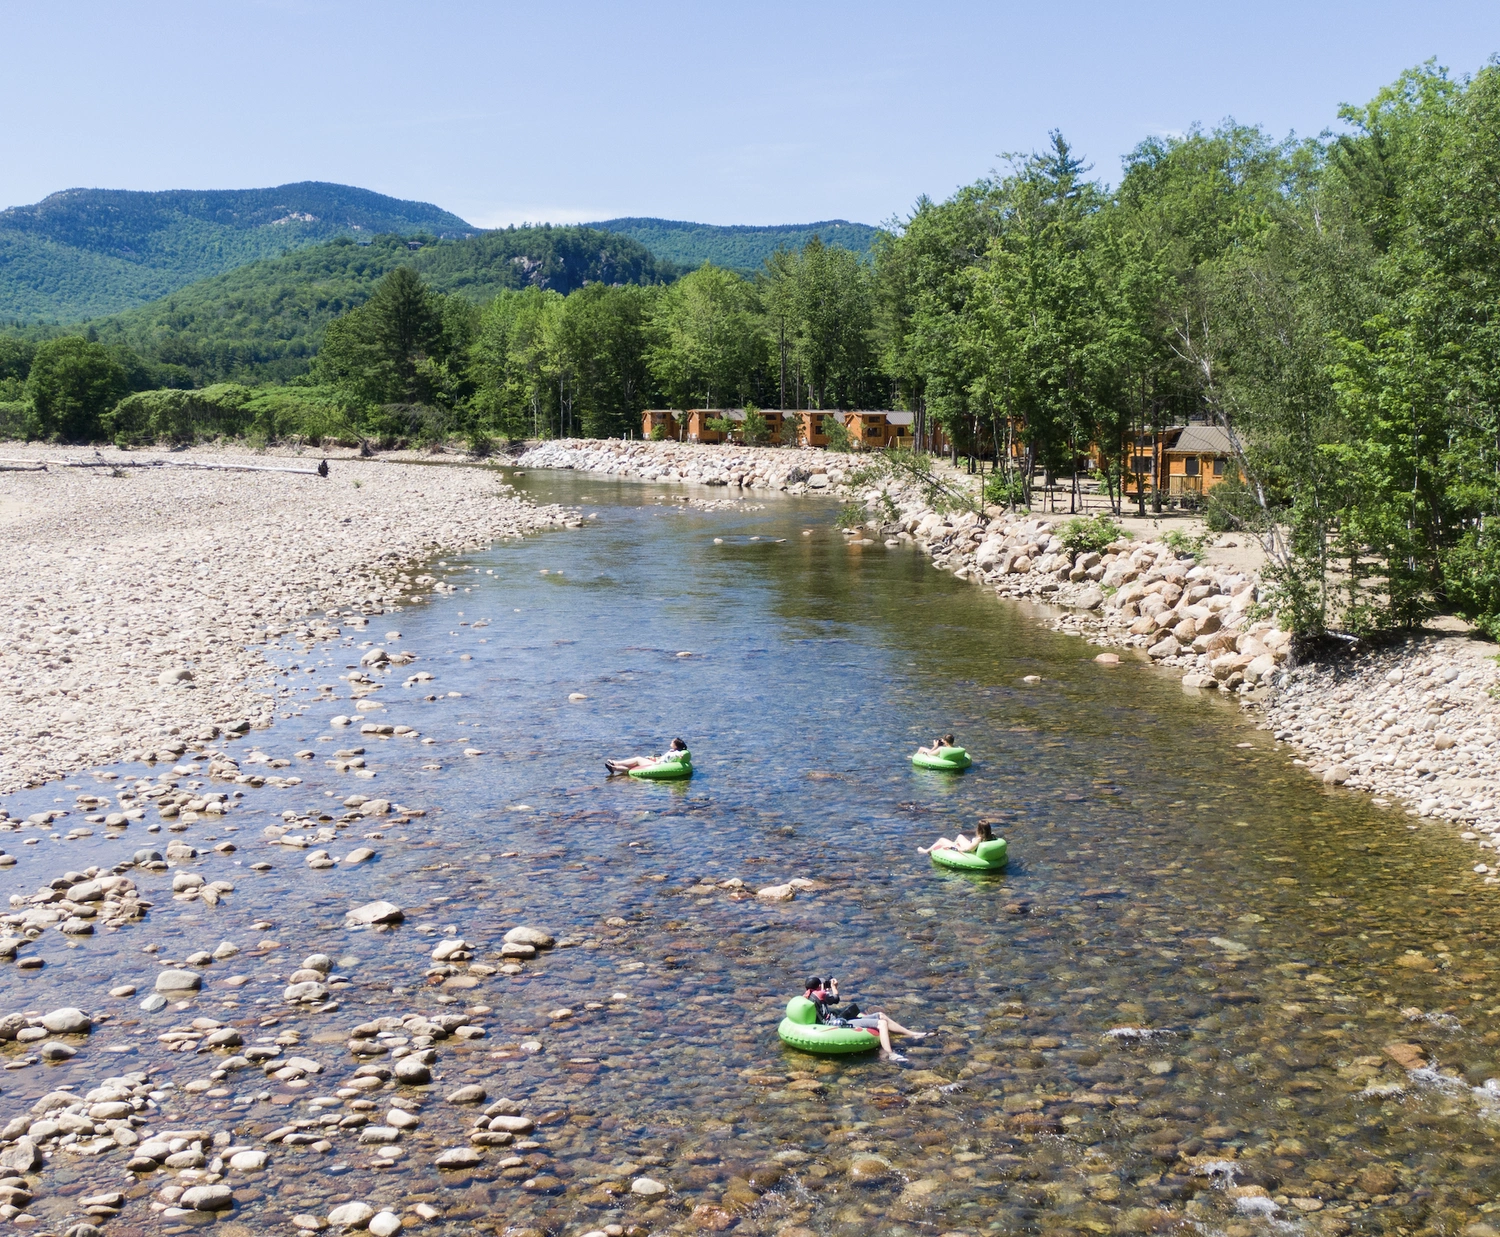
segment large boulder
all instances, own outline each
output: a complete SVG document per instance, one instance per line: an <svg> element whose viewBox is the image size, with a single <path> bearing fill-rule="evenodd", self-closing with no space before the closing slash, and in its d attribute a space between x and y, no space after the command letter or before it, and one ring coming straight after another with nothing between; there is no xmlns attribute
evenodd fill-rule
<svg viewBox="0 0 1500 1237"><path fill-rule="evenodd" d="M348 921L355 924L370 925L397 924L403 922L404 914L400 907L386 901L376 901L350 911L347 917Z"/></svg>
<svg viewBox="0 0 1500 1237"><path fill-rule="evenodd" d="M50 1032L57 1034L86 1034L91 1031L92 1023L90 1016L83 1011L72 1007L65 1007L42 1015L42 1025Z"/></svg>
<svg viewBox="0 0 1500 1237"><path fill-rule="evenodd" d="M199 973L180 969L166 969L157 974L154 987L158 993L179 994L198 991L201 986L201 977Z"/></svg>

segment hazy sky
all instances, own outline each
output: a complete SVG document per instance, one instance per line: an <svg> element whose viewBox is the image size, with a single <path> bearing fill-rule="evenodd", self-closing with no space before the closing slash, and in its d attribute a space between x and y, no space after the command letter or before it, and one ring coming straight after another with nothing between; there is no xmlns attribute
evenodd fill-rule
<svg viewBox="0 0 1500 1237"><path fill-rule="evenodd" d="M1433 57L1457 74L1473 72L1500 49L1500 4L1496 0L1224 3L1111 2L741 3L412 3L291 0L0 1L6 115L0 129L0 205L26 204L67 186L147 189L252 187L316 178L436 203L480 225L650 215L719 223L780 223L845 218L875 223L906 212L921 192L940 198L996 166L1002 152L1035 150L1059 127L1106 181L1116 178L1120 157L1142 138L1227 118L1310 135L1334 124L1339 103L1365 101L1403 69Z"/></svg>

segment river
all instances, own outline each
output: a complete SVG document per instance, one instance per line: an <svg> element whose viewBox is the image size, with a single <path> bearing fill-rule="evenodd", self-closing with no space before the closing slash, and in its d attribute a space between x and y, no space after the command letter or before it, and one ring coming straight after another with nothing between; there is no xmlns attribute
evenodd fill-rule
<svg viewBox="0 0 1500 1237"><path fill-rule="evenodd" d="M204 854L185 866L236 885L217 907L172 901L169 873L131 872L154 907L141 924L79 940L48 930L29 952L48 965L6 975L6 1009L74 1005L111 1016L69 1061L7 1073L0 1113L11 1117L44 1092L132 1069L150 1071L156 1125L196 1123L247 1147L286 1122L320 1119L327 1150L272 1144L266 1171L228 1174L236 1205L216 1220L225 1237L274 1230L347 1200L437 1212L423 1232L717 1231L837 1234L1199 1232L1469 1232L1485 1237L1497 1181L1495 909L1455 837L1358 796L1318 786L1233 704L1193 696L1145 664L1099 667L1084 642L1047 630L1036 613L953 579L909 546L848 545L826 503L770 497L687 509L670 487L534 472L514 481L540 500L578 503L597 519L432 567L453 588L327 644L284 643L273 655L307 683L339 683L367 640L420 655L385 679L377 721L410 725L434 743L328 729L348 700L284 702L282 721L217 749L290 760L301 786L252 789L222 823L204 817L179 834ZM780 1045L775 1025L806 974L838 975L845 995L931 1035L901 1044L909 1062L810 1058ZM361 1060L344 1048L352 1026L387 1014L465 1012L484 1038L440 1040L433 1086L336 1094ZM261 834L288 812L306 822L356 791L427 811L402 823L355 822L328 849L375 848L372 863L317 871ZM157 1038L204 1015L314 1060L324 1071L290 1086L253 1069L210 1080L219 1052L175 1050ZM66 840L71 818L17 853L13 891L164 843L139 824ZM537 1131L460 1172L432 1167L437 1149L461 1145L476 1112L442 1099L465 1082L524 1103ZM60 1149L42 1172L30 1214L60 1233L90 1190L130 1188L120 1153L90 1159ZM435 943L456 934L492 969L504 930L519 923L562 938L516 975L428 974ZM983 817L1011 842L1009 872L982 878L937 871L915 849ZM137 1008L159 966L230 939L242 953L206 967L202 994L156 1013ZM697 774L683 786L604 777L603 756L661 750L674 734L689 741ZM211 1219L146 1211L170 1173L145 1174L108 1234L170 1233ZM342 975L329 1009L285 1006L280 995L302 956L326 952ZM397 1090L418 1100L421 1123L386 1152L357 1140ZM976 758L962 776L912 770L911 749L950 729ZM352 930L344 912L376 898L405 908L397 929ZM14 817L72 802L56 784L6 802ZM372 780L333 770L322 758L361 745ZM753 891L801 876L817 886L773 903ZM662 1200L628 1193L640 1176L669 1187ZM102 995L121 982L140 987L129 1000Z"/></svg>

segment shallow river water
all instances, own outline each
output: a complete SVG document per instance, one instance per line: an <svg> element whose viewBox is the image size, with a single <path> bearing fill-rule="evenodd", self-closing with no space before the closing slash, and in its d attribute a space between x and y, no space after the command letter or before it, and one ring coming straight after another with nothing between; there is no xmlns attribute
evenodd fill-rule
<svg viewBox="0 0 1500 1237"><path fill-rule="evenodd" d="M229 814L151 833L147 819L67 839L86 811L58 784L8 800L11 816L64 807L69 817L7 835L6 891L26 894L65 872L113 865L179 836L202 853L163 872L129 870L153 907L140 923L78 939L49 928L21 953L47 965L0 973L4 1011L78 1005L105 1019L68 1062L44 1065L30 1044L5 1043L0 1112L8 1120L47 1091L144 1070L154 1091L146 1129L196 1128L270 1153L264 1170L226 1173L236 1206L215 1216L149 1210L176 1172L131 1173L128 1153L59 1146L35 1176L30 1231L64 1232L99 1189L128 1194L107 1234L170 1233L212 1222L227 1237L279 1230L353 1199L391 1210L425 1231L832 1233L1389 1232L1487 1234L1500 1168L1500 1074L1495 903L1451 834L1314 782L1232 705L1184 695L1174 679L1142 665L1096 666L1091 646L1041 627L1038 615L950 578L909 547L849 546L826 504L772 498L718 510L686 509L650 485L532 473L515 481L542 500L578 503L598 519L431 567L453 588L324 642L285 640L275 654L295 689L272 729L209 745L251 771L304 779L290 788L209 782L203 756L66 783L109 798L137 781L244 792ZM805 974L837 974L846 995L930 1036L904 1045L908 1064L811 1058L781 1046L774 1027ZM463 1013L485 1036L437 1041L433 1084L354 1091L351 1027L405 1014ZM433 1166L437 1151L463 1145L478 1112L443 1098L469 1082L524 1104L537 1129L458 1172ZM343 680L367 641L418 654L412 665L374 674L385 709L357 719L411 726L434 743L328 727L352 709ZM983 817L996 822L1014 857L1006 875L980 878L936 871L914 849ZM185 1033L203 1016L319 1064L321 1073L281 1080L255 1067L210 1077L226 1056ZM674 734L689 741L697 773L686 786L605 778L603 756L660 750ZM159 968L230 940L241 953L204 966L201 993L152 1013L139 1008ZM329 1005L286 1005L288 977L315 951L337 960ZM909 751L950 729L977 759L963 776L913 771ZM496 972L503 933L524 923L560 938L515 976ZM421 1123L388 1146L359 1142L360 1116L380 1122L394 1094L411 1100ZM185 869L235 885L216 906L172 899L172 874ZM345 912L377 898L405 908L393 929L349 928ZM351 819L342 799L377 795L426 815ZM341 856L360 844L377 852L361 866L309 869L315 845ZM272 844L262 833L287 811L308 848ZM818 886L769 903L753 891L802 876ZM456 933L473 957L436 967L431 950ZM324 763L359 745L372 779ZM298 1120L322 1140L260 1141ZM629 1193L643 1175L669 1188L661 1199ZM258 769L250 751L291 765Z"/></svg>

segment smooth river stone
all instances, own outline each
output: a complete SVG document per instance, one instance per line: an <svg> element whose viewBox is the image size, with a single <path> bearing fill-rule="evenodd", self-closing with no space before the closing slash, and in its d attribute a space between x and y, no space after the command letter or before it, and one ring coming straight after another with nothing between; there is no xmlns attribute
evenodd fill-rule
<svg viewBox="0 0 1500 1237"><path fill-rule="evenodd" d="M199 991L201 985L201 977L198 973L179 969L166 969L157 975L154 987L158 993L182 993Z"/></svg>

